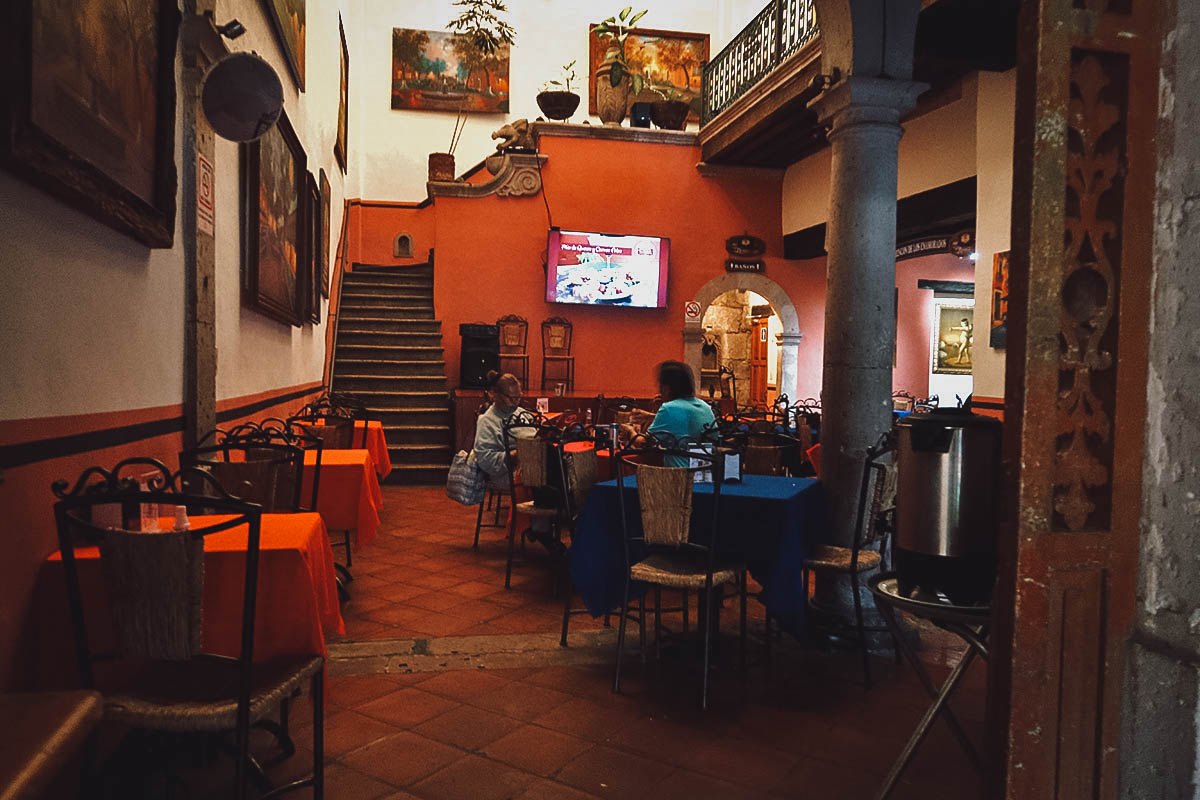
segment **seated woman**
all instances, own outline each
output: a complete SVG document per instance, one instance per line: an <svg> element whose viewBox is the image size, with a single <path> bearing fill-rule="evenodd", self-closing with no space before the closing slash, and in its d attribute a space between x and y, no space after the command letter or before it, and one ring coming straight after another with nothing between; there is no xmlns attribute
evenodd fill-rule
<svg viewBox="0 0 1200 800"><path fill-rule="evenodd" d="M665 361L656 366L656 375L660 394L665 402L659 408L647 430L650 434L665 433L678 439L697 438L706 427L715 421L713 411L707 403L695 396L695 383L691 370L687 365L677 361ZM666 460L665 466L688 467L688 459L674 455ZM632 429L627 432L633 436Z"/></svg>
<svg viewBox="0 0 1200 800"><path fill-rule="evenodd" d="M486 411L477 418L474 446L476 461L484 473L489 484L507 490L508 482L507 451L505 445L504 426L512 419L532 418L531 414L519 406L522 395L520 380L510 373L499 375L494 371L489 371L487 378L487 387L493 401ZM532 529L530 537L550 547L551 520L543 517L535 517L532 521ZM515 431L514 435L529 435L529 429ZM535 503L542 498L534 496Z"/></svg>

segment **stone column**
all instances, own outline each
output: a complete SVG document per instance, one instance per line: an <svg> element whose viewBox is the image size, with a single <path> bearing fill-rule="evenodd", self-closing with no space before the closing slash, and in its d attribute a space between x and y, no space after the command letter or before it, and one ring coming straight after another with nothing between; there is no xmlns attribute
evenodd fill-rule
<svg viewBox="0 0 1200 800"><path fill-rule="evenodd" d="M900 116L912 108L926 84L880 78L851 76L829 90L814 106L822 122L831 126L828 135L832 150L830 209L826 235L827 283L822 392L821 477L829 492L833 542L848 546L852 541L859 482L865 450L891 425L891 401L895 332L895 260L898 145L902 132Z"/></svg>

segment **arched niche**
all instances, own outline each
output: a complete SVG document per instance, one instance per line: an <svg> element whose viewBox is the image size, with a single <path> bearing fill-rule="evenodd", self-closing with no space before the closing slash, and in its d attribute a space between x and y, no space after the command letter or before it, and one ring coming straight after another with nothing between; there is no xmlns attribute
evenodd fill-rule
<svg viewBox="0 0 1200 800"><path fill-rule="evenodd" d="M781 361L778 383L779 391L795 400L798 372L798 349L802 337L795 308L787 293L776 283L763 275L755 273L736 272L723 274L704 285L693 298L703 313L717 297L726 292L737 290L752 291L766 298L779 316L782 327L782 334L780 343ZM698 377L701 373L701 350L704 332L702 319L685 320L683 331L685 361Z"/></svg>
<svg viewBox="0 0 1200 800"><path fill-rule="evenodd" d="M397 235L394 240L393 258L413 258L413 238L411 234L403 232Z"/></svg>

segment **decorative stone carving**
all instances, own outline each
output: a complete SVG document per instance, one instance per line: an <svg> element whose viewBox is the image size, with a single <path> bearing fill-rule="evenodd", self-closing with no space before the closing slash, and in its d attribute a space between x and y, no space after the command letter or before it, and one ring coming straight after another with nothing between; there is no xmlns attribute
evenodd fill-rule
<svg viewBox="0 0 1200 800"><path fill-rule="evenodd" d="M491 181L475 184L461 181L451 182L427 182L427 189L430 197L444 196L449 197L474 198L494 195L510 197L519 197L537 195L541 189L540 165L545 162L547 156L537 153L515 152L504 151L499 160L488 163L488 168L495 176Z"/></svg>
<svg viewBox="0 0 1200 800"><path fill-rule="evenodd" d="M496 147L497 151L516 150L536 150L536 144L534 140L533 131L527 119L518 119L506 124L491 134L491 138L501 140Z"/></svg>

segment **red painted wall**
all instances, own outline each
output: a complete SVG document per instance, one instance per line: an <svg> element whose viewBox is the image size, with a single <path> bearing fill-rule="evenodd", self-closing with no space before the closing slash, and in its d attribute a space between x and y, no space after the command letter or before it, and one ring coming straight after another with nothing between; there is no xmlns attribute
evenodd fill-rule
<svg viewBox="0 0 1200 800"><path fill-rule="evenodd" d="M695 168L701 156L697 147L543 135L540 146L548 158L542 170L550 219L542 197L440 198L424 210L395 204L351 207L351 260L368 263L400 263L390 258L392 237L400 230L421 231L415 244L423 249L425 232L433 231L435 254L435 307L442 326L448 378L456 386L459 369L459 323L494 320L505 314L516 313L530 321L531 386L540 386L541 361L540 321L552 316L565 316L575 324L576 392L641 395L652 390L652 367L661 360L683 357L683 307L705 284L724 273L726 237L749 232L767 242L766 276L783 287L796 309L801 333L797 387L781 387L791 397L819 397L826 280L824 259L791 262L782 258L780 181L770 178L702 177ZM550 222L561 228L670 237L671 260L666 309L622 309L550 304L544 301L546 237ZM932 292L916 290L917 278L973 281L973 264L948 256L929 256L898 263L900 340L896 387L924 395Z"/></svg>
<svg viewBox="0 0 1200 800"><path fill-rule="evenodd" d="M425 262L430 248L435 245L435 207L431 204L421 208L416 204L382 203L351 199L348 212L349 261L377 265L401 265ZM408 233L413 239L413 258L393 258L395 237L401 233Z"/></svg>

